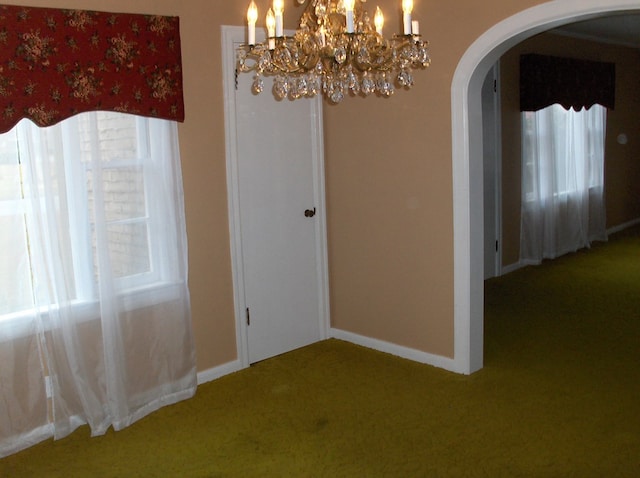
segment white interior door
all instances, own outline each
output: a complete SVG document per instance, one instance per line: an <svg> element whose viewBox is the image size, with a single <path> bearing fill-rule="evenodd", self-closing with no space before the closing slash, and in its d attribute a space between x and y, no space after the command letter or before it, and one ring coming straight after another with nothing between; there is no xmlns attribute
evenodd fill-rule
<svg viewBox="0 0 640 478"><path fill-rule="evenodd" d="M235 236L237 269L235 273L240 331L245 337L246 359L252 363L316 342L326 336L327 307L326 288L326 262L321 103L320 99L308 99L276 101L271 92L271 80L265 77L265 91L259 96L251 92L253 73L238 73L235 79L229 106L235 110L235 163L232 167L236 225ZM244 39L235 37L234 47Z"/></svg>

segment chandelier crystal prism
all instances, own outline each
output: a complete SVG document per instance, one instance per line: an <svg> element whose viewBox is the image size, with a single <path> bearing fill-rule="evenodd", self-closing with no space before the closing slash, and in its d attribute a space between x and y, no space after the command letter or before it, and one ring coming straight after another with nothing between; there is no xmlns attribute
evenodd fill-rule
<svg viewBox="0 0 640 478"><path fill-rule="evenodd" d="M381 10L377 6L373 22L364 6L367 0L296 0L300 4L308 3L300 19L300 25L293 36L284 36L283 23L283 0L274 0L266 16L267 39L263 42L256 42L256 25L258 13L256 3L252 0L247 13L248 30L247 43L239 46L237 50L237 67L240 72L255 72L251 90L257 95L264 90L264 76L273 76L273 95L280 100L287 98L292 100L324 94L331 103L339 103L348 95L369 95L373 93L383 97L391 96L397 87L409 89L413 84L413 70L427 68L430 63L428 44L420 35L418 22L412 19L413 0L402 0L403 20L403 34L397 34L387 39L382 36L384 17Z"/></svg>

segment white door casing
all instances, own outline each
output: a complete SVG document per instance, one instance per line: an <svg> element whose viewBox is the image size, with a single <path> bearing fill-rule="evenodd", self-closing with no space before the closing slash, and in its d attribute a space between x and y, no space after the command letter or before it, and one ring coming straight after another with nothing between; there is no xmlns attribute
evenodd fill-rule
<svg viewBox="0 0 640 478"><path fill-rule="evenodd" d="M244 41L245 28L222 26L222 37L224 67L225 119L227 150L227 176L231 249L238 356L242 367L271 356L326 338L329 316L321 98L277 102L272 95L268 79L263 94L256 96L251 93L252 73L235 73L235 46ZM304 215L307 209L316 211L314 216ZM251 313L251 326L247 320L247 309Z"/></svg>
<svg viewBox="0 0 640 478"><path fill-rule="evenodd" d="M499 87L499 62L487 74L482 87L482 118L483 134L484 218L484 279L490 278L501 275L501 256L500 252L501 224L501 148L500 141L501 133Z"/></svg>

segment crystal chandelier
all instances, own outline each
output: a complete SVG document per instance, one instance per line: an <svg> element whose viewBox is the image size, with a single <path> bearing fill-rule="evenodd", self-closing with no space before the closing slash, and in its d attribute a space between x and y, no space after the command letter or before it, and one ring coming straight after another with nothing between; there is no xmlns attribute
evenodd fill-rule
<svg viewBox="0 0 640 478"><path fill-rule="evenodd" d="M257 4L252 0L247 13L248 27L248 42L237 49L238 70L242 72L256 72L251 88L256 95L264 90L264 76L274 76L273 93L276 99L312 97L321 93L333 103L340 103L347 94L365 96L374 93L384 97L392 96L396 87L409 88L413 85L413 70L427 67L430 63L427 47L428 42L422 39L417 21L411 19L413 0L402 0L404 32L387 39L382 36L384 18L381 10L377 6L372 25L370 17L364 6L367 0L297 0L298 4L308 3L302 15L299 28L292 37L283 34L283 0L274 0L266 16L267 39L263 42L256 42L256 22L258 17Z"/></svg>

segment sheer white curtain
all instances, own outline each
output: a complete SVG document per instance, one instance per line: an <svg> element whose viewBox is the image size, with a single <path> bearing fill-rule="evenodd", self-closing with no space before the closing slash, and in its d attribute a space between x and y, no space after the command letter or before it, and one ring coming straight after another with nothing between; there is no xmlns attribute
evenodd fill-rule
<svg viewBox="0 0 640 478"><path fill-rule="evenodd" d="M92 435L101 435L110 427L119 430L158 408L192 396L196 386L195 353L191 329L189 294L187 286L187 249L181 175L176 123L115 113L96 112L79 115L50 128L38 128L25 119L0 139L0 458L50 437L62 438L84 423L90 426Z"/></svg>
<svg viewBox="0 0 640 478"><path fill-rule="evenodd" d="M596 104L588 110L566 110L557 104L535 112L522 112L522 200L520 262L534 264L546 258L554 258L590 245L592 240L606 240L605 206L604 201L604 144L606 117L606 108Z"/></svg>

